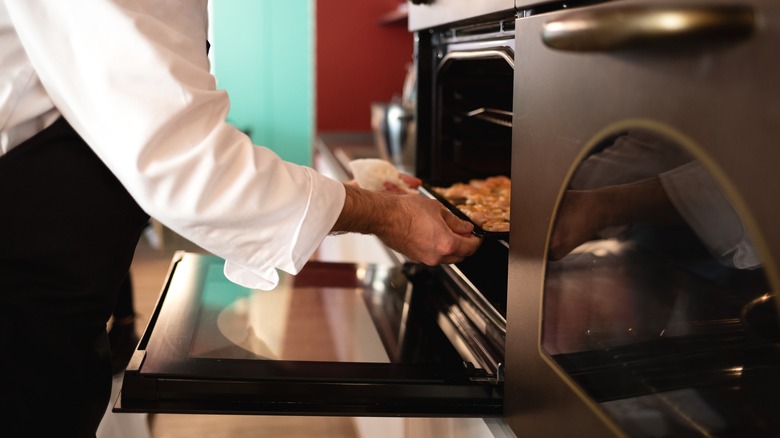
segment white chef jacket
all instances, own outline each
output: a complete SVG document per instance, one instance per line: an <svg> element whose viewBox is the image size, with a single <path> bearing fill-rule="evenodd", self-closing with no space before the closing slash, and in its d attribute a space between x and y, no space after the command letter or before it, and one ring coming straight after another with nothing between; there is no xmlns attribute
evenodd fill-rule
<svg viewBox="0 0 780 438"><path fill-rule="evenodd" d="M268 149L253 145L248 137L225 122L230 103L225 92L216 88L206 54L207 26L207 0L0 0L0 156L54 122L62 114L148 214L189 240L226 260L225 273L230 280L251 288L270 289L279 281L276 269L297 273L329 232L340 213L346 195L342 184L305 167L285 162Z"/></svg>

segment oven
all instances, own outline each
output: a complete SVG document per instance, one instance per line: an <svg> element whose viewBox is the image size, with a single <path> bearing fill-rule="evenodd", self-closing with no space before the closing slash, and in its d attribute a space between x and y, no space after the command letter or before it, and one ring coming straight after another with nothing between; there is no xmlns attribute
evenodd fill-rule
<svg viewBox="0 0 780 438"><path fill-rule="evenodd" d="M773 224L780 214L775 199L780 178L772 177L780 161L777 145L780 89L775 83L780 65L771 55L778 36L778 8L770 2L693 1L662 3L645 1L517 2L510 18L503 4L484 2L491 10L476 18L465 15L467 1L414 1L418 67L416 172L424 179L444 184L499 174L512 176L511 231L504 253L477 254L474 259L508 267L506 289L479 289L507 291L497 309L505 310L504 414L513 431L534 436L682 436L775 435L780 428L770 406L778 406L780 342L776 303L778 234ZM458 267L471 279L487 269ZM484 249L496 242L486 239Z"/></svg>
<svg viewBox="0 0 780 438"><path fill-rule="evenodd" d="M650 1L566 2L410 0L409 27L415 34L416 80L414 162L408 164L425 183L421 193L436 198L435 188L500 175L511 179L511 232L486 234L478 253L460 263L432 268L402 261L392 265L310 262L298 276L284 276L279 288L271 292L249 291L230 284L222 275L220 259L182 252L173 261L155 313L126 372L117 412L144 412L456 417L504 417L515 433L542 436L776 434L780 427L772 412L780 393L777 304L771 297L780 282L777 262L780 239L777 207L780 121L780 64L774 58L779 8L768 0L706 2L695 0L665 4ZM313 354L309 344L328 345L327 354ZM368 337L377 348L354 348ZM599 217L613 220L596 227Z"/></svg>
<svg viewBox="0 0 780 438"><path fill-rule="evenodd" d="M510 246L504 412L512 429L537 436L775 436L780 429L775 408L780 400L780 347L776 300L780 246L778 190L780 95L776 49L780 36L780 8L772 1L620 1L548 11L517 18L516 27L512 176L512 231Z"/></svg>

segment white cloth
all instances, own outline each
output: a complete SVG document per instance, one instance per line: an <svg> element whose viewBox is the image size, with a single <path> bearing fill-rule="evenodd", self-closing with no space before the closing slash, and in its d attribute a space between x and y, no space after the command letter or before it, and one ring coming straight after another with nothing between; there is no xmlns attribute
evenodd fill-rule
<svg viewBox="0 0 780 438"><path fill-rule="evenodd" d="M296 274L329 232L343 206L345 194L343 185L306 167L284 162L269 149L253 145L248 137L225 122L230 102L225 92L217 89L206 55L207 24L207 0L1 0L0 5L0 156L63 115L147 213L189 240L227 260L225 272L229 279L250 288L271 289L278 280L277 269Z"/></svg>
<svg viewBox="0 0 780 438"><path fill-rule="evenodd" d="M391 163L382 159L359 159L353 160L348 163L354 177L359 187L367 190L378 191L386 190L385 183L391 184L406 192L411 194L418 193L418 191L410 188L405 181L401 179L398 169Z"/></svg>

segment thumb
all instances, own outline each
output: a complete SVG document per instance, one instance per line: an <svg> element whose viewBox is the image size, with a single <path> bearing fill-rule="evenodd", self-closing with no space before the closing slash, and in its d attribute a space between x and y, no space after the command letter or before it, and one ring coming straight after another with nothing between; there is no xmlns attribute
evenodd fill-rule
<svg viewBox="0 0 780 438"><path fill-rule="evenodd" d="M467 235L472 233L474 229L474 225L470 222L462 220L456 216L451 212L445 208L442 208L442 216L445 222L452 232L461 235Z"/></svg>

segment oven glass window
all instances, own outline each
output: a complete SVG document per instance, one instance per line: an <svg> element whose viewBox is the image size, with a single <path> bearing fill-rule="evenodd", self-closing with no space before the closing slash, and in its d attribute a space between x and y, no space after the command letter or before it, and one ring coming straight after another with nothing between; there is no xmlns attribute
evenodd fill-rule
<svg viewBox="0 0 780 438"><path fill-rule="evenodd" d="M643 130L628 130L604 139L575 169L558 209L550 242L544 296L542 349L631 436L729 435L773 424L768 430L779 427L773 406L780 406L780 356L777 313L755 244L716 175L681 146L662 134Z"/></svg>
<svg viewBox="0 0 780 438"><path fill-rule="evenodd" d="M280 272L280 283L275 289L268 291L247 289L234 284L226 279L218 262L209 266L206 275L197 322L189 355L196 358L298 360L342 362L390 362L359 288L294 288L293 276Z"/></svg>
<svg viewBox="0 0 780 438"><path fill-rule="evenodd" d="M252 290L234 285L223 276L224 261L216 256L192 253L178 253L158 308L124 376L120 410L135 412L264 414L277 413L312 415L498 415L502 410L501 384L490 378L487 370L465 362L462 350L448 339L459 335L460 316L444 321L433 316L455 304L446 291L432 287L439 284L432 271L411 265L395 266L309 261L296 276L281 273L278 287L270 291Z"/></svg>

